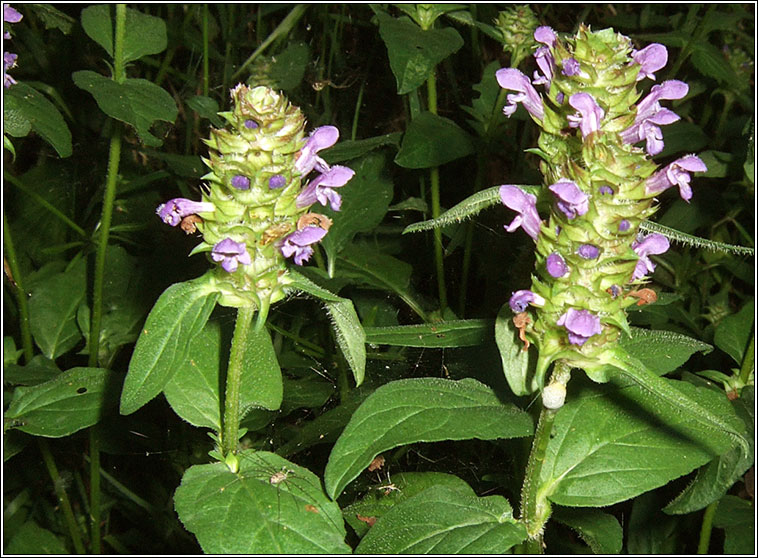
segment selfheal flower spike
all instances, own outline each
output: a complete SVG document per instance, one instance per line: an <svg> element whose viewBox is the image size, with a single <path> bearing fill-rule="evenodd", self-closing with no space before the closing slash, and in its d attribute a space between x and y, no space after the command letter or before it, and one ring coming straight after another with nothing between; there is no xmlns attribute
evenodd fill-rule
<svg viewBox="0 0 758 558"><path fill-rule="evenodd" d="M518 213L518 214L510 224L505 227L508 232L513 232L519 227L523 228L525 232L536 241L542 224L536 209L536 196L526 193L516 186L512 185L502 185L499 190L500 197L504 205Z"/></svg>
<svg viewBox="0 0 758 558"><path fill-rule="evenodd" d="M549 190L556 195L558 208L570 219L586 214L589 207L589 200L586 194L572 181L566 179L562 179L549 187Z"/></svg>
<svg viewBox="0 0 758 558"><path fill-rule="evenodd" d="M632 244L633 250L638 254L639 258L631 279L633 281L642 278L655 270L655 264L649 259L648 255L659 255L664 253L669 249L670 245L669 240L665 237L657 233L653 233Z"/></svg>
<svg viewBox="0 0 758 558"><path fill-rule="evenodd" d="M157 207L156 212L165 223L173 227L178 225L184 217L195 214L204 213L210 213L214 211L215 207L213 203L205 202L197 202L183 198L175 198Z"/></svg>
<svg viewBox="0 0 758 558"><path fill-rule="evenodd" d="M570 307L557 321L557 325L565 327L568 333L569 343L581 346L591 337L601 333L602 329L599 317L586 310L578 310Z"/></svg>
<svg viewBox="0 0 758 558"><path fill-rule="evenodd" d="M252 261L251 257L246 248L244 242L236 242L229 237L215 244L211 253L211 257L215 262L220 263L222 268L229 273L235 272L240 264L245 265L250 265Z"/></svg>
<svg viewBox="0 0 758 558"><path fill-rule="evenodd" d="M302 229L296 231L284 238L280 245L280 251L285 258L289 258L293 256L295 264L302 265L309 260L314 251L311 245L317 243L326 235L327 231L319 226L309 225Z"/></svg>
<svg viewBox="0 0 758 558"><path fill-rule="evenodd" d="M692 196L692 191L690 185L691 178L689 173L694 172L703 172L707 171L707 167L699 157L691 154L676 160L654 174L646 182L646 193L654 195L663 191L674 185L679 187L680 195L685 201L689 202Z"/></svg>
<svg viewBox="0 0 758 558"><path fill-rule="evenodd" d="M522 103L526 109L531 115L541 121L544 116L544 111L541 98L528 78L519 70L511 68L504 68L496 71L496 78L500 86L504 89L511 90L519 93L506 95L508 103L503 109L504 114L510 117L516 110L518 103Z"/></svg>

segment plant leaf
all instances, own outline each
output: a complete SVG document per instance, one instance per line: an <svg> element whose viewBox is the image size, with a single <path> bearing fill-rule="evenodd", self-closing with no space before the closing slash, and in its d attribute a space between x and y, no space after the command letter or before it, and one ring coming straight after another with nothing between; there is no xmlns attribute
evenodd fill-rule
<svg viewBox="0 0 758 558"><path fill-rule="evenodd" d="M72 138L71 133L63 117L53 103L48 100L43 94L26 84L18 82L12 87L4 90L4 116L9 117L5 125L10 127L5 130L16 137L26 136L30 128L37 133L54 148L60 157L69 157L72 153Z"/></svg>
<svg viewBox="0 0 758 558"><path fill-rule="evenodd" d="M149 315L137 343L130 362L121 397L121 414L130 414L144 405L160 393L179 367L185 363L192 341L202 330L216 304L218 293L213 292L206 286L204 278L172 285L162 293Z"/></svg>
<svg viewBox="0 0 758 558"><path fill-rule="evenodd" d="M432 348L474 346L481 345L491 337L492 321L483 319L472 319L470 320L457 320L425 324L366 328L366 341L371 344L383 345Z"/></svg>
<svg viewBox="0 0 758 558"><path fill-rule="evenodd" d="M118 387L115 374L105 369L80 367L67 370L52 380L33 386L16 388L13 399L5 415L6 419L13 419L15 428L32 435L56 438L68 436L82 429L96 424L105 413L116 406Z"/></svg>
<svg viewBox="0 0 758 558"><path fill-rule="evenodd" d="M239 452L240 470L233 474L225 464L219 463L193 466L186 470L174 497L175 508L184 526L195 535L204 552L210 554L350 554L350 547L343 541L346 535L339 507L325 496L321 487L320 479L308 470L272 453L244 450Z"/></svg>
<svg viewBox="0 0 758 558"><path fill-rule="evenodd" d="M355 413L333 448L325 472L326 493L334 499L380 452L402 445L422 441L458 440L475 438L492 439L528 436L534 430L530 416L512 405L503 404L489 387L471 378L455 381L436 378L416 378L391 382L379 388L365 400Z"/></svg>
<svg viewBox="0 0 758 558"><path fill-rule="evenodd" d="M167 47L166 25L162 19L142 13L132 8L126 8L126 14L124 35L123 56L125 62L133 61L147 55L160 53ZM103 47L113 59L113 45L114 25L111 15L111 7L107 5L96 5L82 10L81 17L82 26L89 37Z"/></svg>
<svg viewBox="0 0 758 558"><path fill-rule="evenodd" d="M526 538L527 534L524 525L513 518L512 509L507 500L501 496L477 497L469 487L468 492L445 486L437 486L428 489L396 505L380 518L364 537L356 549L356 553L375 554L435 554L448 555L459 554L478 555L503 553Z"/></svg>
<svg viewBox="0 0 758 558"><path fill-rule="evenodd" d="M738 365L742 365L745 355L750 337L753 335L755 315L754 300L751 299L735 314L725 317L717 327L714 334L714 343L722 350L731 356Z"/></svg>
<svg viewBox="0 0 758 558"><path fill-rule="evenodd" d="M410 122L404 135L400 149L395 158L395 163L402 167L414 169L422 169L440 166L448 162L467 156L474 152L474 147L470 136L453 121L426 111L420 113Z"/></svg>
<svg viewBox="0 0 758 558"><path fill-rule="evenodd" d="M551 515L552 519L573 529L590 547L595 554L601 555L620 554L623 542L623 530L617 519L613 516L596 509L572 509L556 507Z"/></svg>
<svg viewBox="0 0 758 558"><path fill-rule="evenodd" d="M504 374L511 390L516 396L523 396L533 393L541 388L534 376L534 372L536 368L536 363L533 350L530 363L530 351L524 351L524 343L518 338L518 334L512 320L513 313L507 302L501 307L495 322L495 339L501 358Z"/></svg>
<svg viewBox="0 0 758 558"><path fill-rule="evenodd" d="M177 107L173 99L165 90L149 81L142 79L126 79L120 83L91 71L85 70L72 73L74 83L80 88L92 94L101 110L110 117L133 126L142 141L148 146L157 147L162 145L162 141L150 133L150 128L156 120L160 120L173 123L178 113Z"/></svg>
<svg viewBox="0 0 758 558"><path fill-rule="evenodd" d="M652 221L645 220L641 224L641 229L647 232L654 233L658 233L675 242L679 242L685 245L739 255L754 255L754 249L749 247L727 244L691 235Z"/></svg>

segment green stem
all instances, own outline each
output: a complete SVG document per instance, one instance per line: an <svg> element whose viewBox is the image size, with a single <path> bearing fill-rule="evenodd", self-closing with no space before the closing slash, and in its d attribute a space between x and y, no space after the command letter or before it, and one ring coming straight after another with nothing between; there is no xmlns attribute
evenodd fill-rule
<svg viewBox="0 0 758 558"><path fill-rule="evenodd" d="M75 550L77 554L85 554L85 549L81 535L66 492L63 486L63 482L61 478L46 439L42 438L38 438L38 445L42 454L43 460L53 483L54 488L64 514L65 521L69 531Z"/></svg>
<svg viewBox="0 0 758 558"><path fill-rule="evenodd" d="M236 323L231 348L226 381L222 443L222 452L225 457L235 456L237 449L239 426L239 413L240 393L244 359L248 335L251 329L255 311L254 307L243 307L238 309Z"/></svg>
<svg viewBox="0 0 758 558"><path fill-rule="evenodd" d="M362 102L364 92L365 84L365 80L361 83L357 97L354 113L354 115L351 132L351 140L355 141L357 134L357 130L360 110Z"/></svg>
<svg viewBox="0 0 758 558"><path fill-rule="evenodd" d="M122 128L120 122L112 121L113 125L110 142L108 166L102 212L97 243L94 271L91 321L90 326L88 366L97 367L99 363L100 337L102 322L103 294L106 257L116 191L121 150ZM89 431L90 445L90 513L91 547L94 553L99 554L101 550L100 529L100 466L98 430L93 428ZM114 81L120 83L125 80L124 45L126 14L126 4L116 4L114 55Z"/></svg>
<svg viewBox="0 0 758 558"><path fill-rule="evenodd" d="M32 358L34 353L30 324L27 294L23 284L23 280L13 242L11 232L4 209L3 210L3 234L5 250L5 262L7 262L15 287L14 291L17 297L19 312L19 323L21 334L21 341L24 357L24 361L28 364Z"/></svg>
<svg viewBox="0 0 758 558"><path fill-rule="evenodd" d="M209 94L209 46L208 23L208 5L204 3L202 14L202 30L203 52L203 95L207 97Z"/></svg>
<svg viewBox="0 0 758 558"><path fill-rule="evenodd" d="M442 238L442 230L436 227L433 232L434 240L434 249L440 308L440 312L443 313L447 306L447 295L445 283ZM435 219L439 217L441 213L440 196L439 171L439 167L434 167L430 169L430 182L431 194L432 216ZM438 112L437 101L436 77L433 71L427 81L428 107L430 112L436 116Z"/></svg>
<svg viewBox="0 0 758 558"><path fill-rule="evenodd" d="M742 385L748 385L750 375L754 370L754 345L755 337L753 328L753 330L750 337L749 344L741 365L739 377Z"/></svg>
<svg viewBox="0 0 758 558"><path fill-rule="evenodd" d="M718 504L718 500L708 505L705 510L702 521L697 552L699 554L708 554L710 539L713 524L713 520Z"/></svg>

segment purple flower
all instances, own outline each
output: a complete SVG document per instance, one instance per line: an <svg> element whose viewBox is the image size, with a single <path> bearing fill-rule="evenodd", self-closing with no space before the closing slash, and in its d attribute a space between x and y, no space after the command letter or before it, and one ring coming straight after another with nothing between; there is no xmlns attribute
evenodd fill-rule
<svg viewBox="0 0 758 558"><path fill-rule="evenodd" d="M560 210L570 219L586 214L588 210L588 197L574 182L567 179L561 179L549 187L549 190L554 193L558 200L557 205Z"/></svg>
<svg viewBox="0 0 758 558"><path fill-rule="evenodd" d="M630 222L628 220L624 219L620 221L618 225L618 229L620 232L624 232L628 231L631 226Z"/></svg>
<svg viewBox="0 0 758 558"><path fill-rule="evenodd" d="M313 130L307 140L305 145L301 150L295 162L295 167L304 177L315 168L322 173L329 171L329 165L321 158L317 156L317 152L330 147L336 143L339 137L339 132L337 128L333 126L322 126Z"/></svg>
<svg viewBox="0 0 758 558"><path fill-rule="evenodd" d="M215 262L220 263L223 269L231 274L236 271L239 264L246 265L250 265L252 262L250 255L247 251L244 242L237 243L229 237L215 244L211 253L211 257Z"/></svg>
<svg viewBox="0 0 758 558"><path fill-rule="evenodd" d="M501 87L508 90L517 91L519 94L511 94L507 95L508 104L503 109L504 114L509 117L517 110L517 103L522 102L529 113L538 120L542 120L544 113L541 97L534 88L528 78L523 73L516 69L512 68L502 68L496 72L496 79Z"/></svg>
<svg viewBox="0 0 758 558"><path fill-rule="evenodd" d="M647 78L655 80L654 72L661 69L666 65L668 57L667 50L663 45L657 43L653 43L642 49L631 53L632 58L641 66L640 71L636 79L638 81Z"/></svg>
<svg viewBox="0 0 758 558"><path fill-rule="evenodd" d="M556 323L560 326L564 326L568 332L569 343L581 346L591 337L602 332L602 329L599 317L586 310L578 310L571 308L560 317Z"/></svg>
<svg viewBox="0 0 758 558"><path fill-rule="evenodd" d="M284 187L286 184L286 179L283 175L277 174L270 177L268 183L270 189L278 189Z"/></svg>
<svg viewBox="0 0 758 558"><path fill-rule="evenodd" d="M640 256L631 279L633 281L645 276L653 272L656 266L649 258L648 256L652 254L656 255L665 253L669 249L670 245L669 240L656 232L645 237L638 241L633 242L632 249Z"/></svg>
<svg viewBox="0 0 758 558"><path fill-rule="evenodd" d="M569 269L563 258L558 253L554 252L549 255L546 260L546 269L551 276L555 278L559 278L565 275L569 270Z"/></svg>
<svg viewBox="0 0 758 558"><path fill-rule="evenodd" d="M248 190L250 187L250 179L245 176L241 175L234 175L231 181L231 185L235 188L241 190Z"/></svg>
<svg viewBox="0 0 758 558"><path fill-rule="evenodd" d="M4 4L3 9L3 21L9 23L18 23L24 17L18 11L13 8L8 4ZM11 39L11 34L5 31L4 36L5 40Z"/></svg>
<svg viewBox="0 0 758 558"><path fill-rule="evenodd" d="M533 83L536 85L540 85L544 84L548 89L553 76L554 58L549 48L544 46L538 48L535 53L534 57L538 66L542 71L542 76L535 70Z"/></svg>
<svg viewBox="0 0 758 558"><path fill-rule="evenodd" d="M536 196L526 193L516 186L512 185L502 185L499 190L500 197L504 205L518 213L518 214L510 224L505 227L508 232L512 232L520 226L530 236L536 241L539 234L541 223L539 215L536 209Z"/></svg>
<svg viewBox="0 0 758 558"><path fill-rule="evenodd" d="M603 109L598 105L590 94L582 92L571 95L569 99L569 104L578 111L579 115L569 115L568 118L571 127L579 127L581 132L584 139L591 133L600 130L600 122L605 114Z"/></svg>
<svg viewBox="0 0 758 558"><path fill-rule="evenodd" d="M318 242L326 235L327 231L319 226L313 225L309 225L292 233L283 239L279 244L279 248L284 257L288 258L294 255L294 262L298 265L302 265L308 261L314 250L310 245Z"/></svg>
<svg viewBox="0 0 758 558"><path fill-rule="evenodd" d="M590 260L595 259L599 256L599 249L595 246L591 244L582 244L577 250L577 254L584 259Z"/></svg>
<svg viewBox="0 0 758 558"><path fill-rule="evenodd" d="M209 202L197 202L183 198L175 198L157 207L156 212L163 222L172 226L176 226L181 222L183 218L189 215L201 213L209 213L215 211L215 206Z"/></svg>
<svg viewBox="0 0 758 558"><path fill-rule="evenodd" d="M251 119L244 120L244 124L245 128L250 129L254 129L258 128L258 123Z"/></svg>
<svg viewBox="0 0 758 558"><path fill-rule="evenodd" d="M4 61L4 88L8 88L12 85L18 83L15 79L7 73L8 70L13 68L16 64L17 54L13 53L5 52L3 53Z"/></svg>
<svg viewBox="0 0 758 558"><path fill-rule="evenodd" d="M646 182L646 193L651 194L656 194L665 190L674 185L678 185L681 198L688 202L692 197L692 191L690 185L690 172L704 172L708 169L701 159L693 154L679 158L674 161L648 178Z"/></svg>
<svg viewBox="0 0 758 558"><path fill-rule="evenodd" d="M296 199L296 203L298 207L307 207L318 201L325 206L329 204L334 211L339 211L341 206L341 196L332 189L344 186L355 174L353 170L347 167L336 165L323 174L321 174L313 180L309 182Z"/></svg>
<svg viewBox="0 0 758 558"><path fill-rule="evenodd" d="M602 185L604 186L599 187L598 192L602 195L613 195L613 189L606 185Z"/></svg>
<svg viewBox="0 0 758 558"><path fill-rule="evenodd" d="M659 100L672 100L684 98L688 91L688 84L677 80L669 80L654 86L649 93L638 105L634 124L627 129L621 132L621 138L626 143L633 144L646 139L646 150L649 155L654 155L660 152L663 148L662 134L658 126L672 123L680 119L677 114L660 106Z"/></svg>
<svg viewBox="0 0 758 558"><path fill-rule="evenodd" d="M563 75L567 76L571 76L575 75L580 74L581 70L579 62L573 58L568 58L563 60L563 67L562 71Z"/></svg>
<svg viewBox="0 0 758 558"><path fill-rule="evenodd" d="M533 36L536 41L544 44L550 47L553 47L556 41L557 37L553 29L548 26L541 26L536 28Z"/></svg>
<svg viewBox="0 0 758 558"><path fill-rule="evenodd" d="M545 299L539 295L529 290L520 290L513 293L509 301L510 307L514 313L519 313L524 312L529 304L541 307L546 303Z"/></svg>

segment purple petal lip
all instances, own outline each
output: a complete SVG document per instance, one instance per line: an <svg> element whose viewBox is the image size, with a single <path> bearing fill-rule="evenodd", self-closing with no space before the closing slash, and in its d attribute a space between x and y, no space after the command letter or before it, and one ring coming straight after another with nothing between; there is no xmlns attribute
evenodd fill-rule
<svg viewBox="0 0 758 558"><path fill-rule="evenodd" d="M518 214L510 224L505 227L508 232L513 232L519 226L523 228L525 232L535 240L538 238L541 222L539 215L536 209L536 196L526 193L516 186L512 185L502 185L499 190L500 197L504 205L518 213Z"/></svg>
<svg viewBox="0 0 758 558"><path fill-rule="evenodd" d="M636 79L638 81L646 78L655 79L653 72L660 70L666 65L668 58L667 49L662 44L654 43L638 51L633 51L631 57L641 66L640 71Z"/></svg>
<svg viewBox="0 0 758 558"><path fill-rule="evenodd" d="M548 188L558 198L557 207L570 219L586 214L589 207L588 197L574 182L567 179L561 179Z"/></svg>
<svg viewBox="0 0 758 558"><path fill-rule="evenodd" d="M656 194L665 190L672 186L677 185L680 191L680 195L685 201L689 202L692 196L690 184L690 172L703 172L707 171L707 167L699 157L691 154L680 158L674 161L648 178L646 182L646 193L651 194Z"/></svg>
<svg viewBox="0 0 758 558"><path fill-rule="evenodd" d="M286 259L294 255L294 263L301 266L308 260L314 251L311 245L320 241L326 235L327 231L319 226L313 225L308 225L302 229L294 232L289 235L282 240L279 246L281 252Z"/></svg>
<svg viewBox="0 0 758 558"><path fill-rule="evenodd" d="M535 29L534 35L534 39L538 42L542 43L550 47L554 46L555 42L557 38L556 34L553 29L548 26L540 26Z"/></svg>
<svg viewBox="0 0 758 558"><path fill-rule="evenodd" d="M560 317L556 323L560 326L564 326L567 330L570 343L581 346L591 337L602 332L602 329L599 317L586 310L578 310L571 308Z"/></svg>
<svg viewBox="0 0 758 558"><path fill-rule="evenodd" d="M577 254L584 259L596 259L599 255L599 249L595 246L591 244L582 244L577 250Z"/></svg>
<svg viewBox="0 0 758 558"><path fill-rule="evenodd" d="M665 253L670 247L669 239L657 233L653 233L632 244L632 248L639 257L631 279L633 281L647 275L655 270L655 264L650 260L649 255L657 255Z"/></svg>
<svg viewBox="0 0 758 558"><path fill-rule="evenodd" d="M182 220L186 216L199 213L207 213L215 211L215 206L209 202L197 202L183 198L175 198L161 205L156 210L156 214L158 214L163 222L171 226L177 226Z"/></svg>
<svg viewBox="0 0 758 558"><path fill-rule="evenodd" d="M306 175L315 168L322 172L328 171L329 167L324 160L317 156L317 152L330 147L336 143L339 137L339 130L333 126L322 126L312 131L304 146L301 150L295 162L295 168L299 171L301 175Z"/></svg>
<svg viewBox="0 0 758 558"><path fill-rule="evenodd" d="M548 272L551 276L555 278L559 278L565 275L569 270L564 260L559 254L554 252L549 255L546 260L546 268Z"/></svg>
<svg viewBox="0 0 758 558"><path fill-rule="evenodd" d="M325 206L329 204L334 211L339 211L341 206L341 197L332 189L344 186L355 174L353 170L347 167L335 165L328 172L321 174L310 182L301 192L296 199L296 203L298 207L307 207L318 201Z"/></svg>
<svg viewBox="0 0 758 558"><path fill-rule="evenodd" d="M23 18L22 14L8 4L4 4L3 9L3 18L4 22L13 23L19 22Z"/></svg>
<svg viewBox="0 0 758 558"><path fill-rule="evenodd" d="M527 111L537 119L542 120L544 113L541 97L534 88L528 77L518 70L513 68L502 68L496 72L496 78L499 84L502 88L518 92L518 94L509 94L507 97L508 104L504 107L503 111L507 116L511 116L517 109L517 103L522 102Z"/></svg>
<svg viewBox="0 0 758 558"><path fill-rule="evenodd" d="M536 84L544 84L549 88L549 84L553 77L554 60L549 48L547 47L539 47L535 52L534 57L538 66L542 71L544 78L537 77L535 81Z"/></svg>
<svg viewBox="0 0 758 558"><path fill-rule="evenodd" d="M587 93L581 92L572 95L569 99L569 104L579 112L579 116L571 114L568 118L572 127L579 126L584 139L591 133L600 130L600 123L605 114L603 109L599 106L591 95Z"/></svg>
<svg viewBox="0 0 758 558"><path fill-rule="evenodd" d="M253 262L243 242L238 243L230 238L225 238L214 246L210 256L215 262L220 263L223 269L228 272L232 273L237 270L239 264L249 265Z"/></svg>
<svg viewBox="0 0 758 558"><path fill-rule="evenodd" d="M545 305L545 299L539 295L529 290L520 290L513 293L509 301L509 305L514 313L519 313L524 312L529 304L533 304L540 307Z"/></svg>

